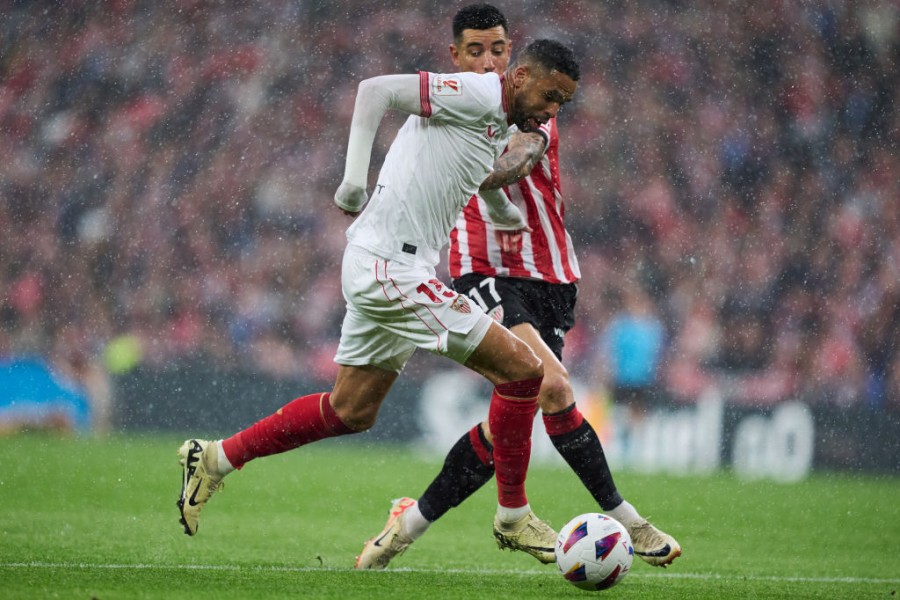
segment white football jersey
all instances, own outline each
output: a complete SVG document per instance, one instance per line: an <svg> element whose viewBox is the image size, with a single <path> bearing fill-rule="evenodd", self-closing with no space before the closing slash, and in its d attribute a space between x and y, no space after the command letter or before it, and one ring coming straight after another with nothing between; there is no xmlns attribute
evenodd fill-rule
<svg viewBox="0 0 900 600"><path fill-rule="evenodd" d="M484 74L467 73L443 74L420 72L421 116L411 115L399 131L388 152L367 206L347 231L348 241L380 256L409 264L436 265L461 210L492 170L493 164L506 146L508 133L506 100L502 93L502 77L492 73Z"/></svg>

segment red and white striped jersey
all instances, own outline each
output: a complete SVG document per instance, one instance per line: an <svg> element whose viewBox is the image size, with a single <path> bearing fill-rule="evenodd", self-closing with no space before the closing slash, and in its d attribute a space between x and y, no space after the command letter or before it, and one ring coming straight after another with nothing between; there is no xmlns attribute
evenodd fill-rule
<svg viewBox="0 0 900 600"><path fill-rule="evenodd" d="M570 235L564 225L565 207L561 193L558 153L559 138L555 117L541 127L548 140L545 152L530 174L513 186L503 189L504 193L522 209L532 233L524 232L521 252L502 252L495 238L493 226L488 215L485 203L478 195L473 196L460 215L450 237L449 258L450 277L455 279L469 273L540 280L550 283L571 283L580 279L580 271Z"/></svg>

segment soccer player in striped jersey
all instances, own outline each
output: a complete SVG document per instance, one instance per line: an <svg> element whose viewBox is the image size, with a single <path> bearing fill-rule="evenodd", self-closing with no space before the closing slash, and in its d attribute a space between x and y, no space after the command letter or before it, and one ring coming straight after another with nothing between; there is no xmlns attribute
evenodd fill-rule
<svg viewBox="0 0 900 600"><path fill-rule="evenodd" d="M530 451L532 423L543 373L541 361L530 348L464 296L439 282L434 268L462 207L487 177L504 147L510 125L527 132L551 120L576 91L580 70L571 49L551 40L538 40L528 45L512 66L501 73L478 75L473 73L392 75L370 78L359 84L349 136L344 178L334 197L339 209L357 218L348 229L341 278L347 307L335 360L340 366L333 389L298 398L262 420L222 441L189 439L178 449L183 469L182 489L178 504L185 533L196 534L200 512L227 474L256 458L282 452L326 438L360 432L372 427L383 399L417 347L448 357L485 376L494 386L488 419L495 434L494 462L497 470L498 503L493 532L509 546L526 551L552 552L556 533L531 511L524 489ZM385 113L392 108L410 115L396 136L382 166L371 202L365 190L375 133ZM493 215L515 227L523 227L522 214L501 194L487 194Z"/></svg>
<svg viewBox="0 0 900 600"><path fill-rule="evenodd" d="M631 534L636 554L651 565L666 566L682 553L678 542L649 523L618 493L598 436L576 407L567 372L561 361L565 332L572 328L577 284L580 274L571 239L564 225L565 207L561 191L558 157L558 135L555 117L532 132L512 134L507 152L499 159L492 174L462 212L451 235L450 268L454 289L463 293L529 345L544 363L544 377L538 397L544 425L555 447L585 485L605 513L622 522ZM474 493L494 475L497 434L487 420L464 434L449 452L442 469L419 499L401 498L393 503L388 521L381 533L367 542L357 560L356 568L382 569L428 529L431 524ZM485 3L463 7L454 18L451 57L460 70L482 73L501 72L507 68L511 47L506 19L498 9ZM524 205L528 227L521 229L495 223L483 190L503 184L503 195ZM542 562L552 562L552 554L528 552Z"/></svg>

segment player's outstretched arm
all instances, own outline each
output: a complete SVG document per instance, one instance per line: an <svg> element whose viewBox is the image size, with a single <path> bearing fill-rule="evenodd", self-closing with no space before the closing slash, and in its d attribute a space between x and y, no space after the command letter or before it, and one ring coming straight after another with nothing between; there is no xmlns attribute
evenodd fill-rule
<svg viewBox="0 0 900 600"><path fill-rule="evenodd" d="M543 155L546 140L543 135L536 133L517 133L512 136L507 150L495 163L493 173L482 183L479 192L487 207L488 215L494 226L496 239L503 252L517 252L521 250L523 242L523 233L532 231L518 207L498 188L514 183L528 175Z"/></svg>
<svg viewBox="0 0 900 600"><path fill-rule="evenodd" d="M379 76L365 80L359 83L351 126L343 181L337 191L334 200L338 207L345 212L353 214L359 212L367 202L366 186L372 147L378 127L385 113L390 109L398 110L411 114L418 114L421 110L419 74Z"/></svg>
<svg viewBox="0 0 900 600"><path fill-rule="evenodd" d="M506 152L496 161L493 167L493 171L480 186L480 191L496 189L513 184L528 175L544 154L547 140L543 134L535 132L520 132L514 134L510 137Z"/></svg>
<svg viewBox="0 0 900 600"><path fill-rule="evenodd" d="M499 190L492 189L480 191L479 194L486 204L488 214L496 230L507 231L529 230L523 215L516 205L511 202L508 197Z"/></svg>

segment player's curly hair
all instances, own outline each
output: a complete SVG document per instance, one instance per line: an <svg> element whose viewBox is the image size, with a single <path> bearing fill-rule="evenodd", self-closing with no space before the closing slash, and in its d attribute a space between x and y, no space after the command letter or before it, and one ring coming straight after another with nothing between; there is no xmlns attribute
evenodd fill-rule
<svg viewBox="0 0 900 600"><path fill-rule="evenodd" d="M492 5L484 3L467 5L459 10L453 18L452 29L454 40L458 42L462 39L462 34L465 29L483 30L490 29L497 26L502 26L505 33L509 32L507 19L501 11Z"/></svg>
<svg viewBox="0 0 900 600"><path fill-rule="evenodd" d="M517 56L516 63L528 63L537 64L549 70L556 70L568 76L574 81L578 81L580 76L580 67L573 51L568 47L557 41L548 39L538 39L528 44Z"/></svg>

